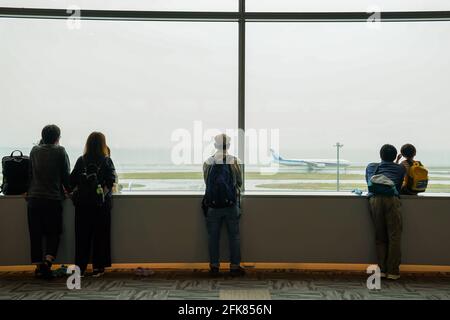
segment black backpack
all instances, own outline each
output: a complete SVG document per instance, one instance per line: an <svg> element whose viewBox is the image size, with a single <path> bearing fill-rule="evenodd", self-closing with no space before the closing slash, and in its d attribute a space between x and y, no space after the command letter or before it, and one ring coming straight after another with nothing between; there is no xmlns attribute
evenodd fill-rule
<svg viewBox="0 0 450 320"><path fill-rule="evenodd" d="M99 173L101 168L101 164L96 164L91 162L87 164L83 157L82 159L83 165L83 170L80 175L78 183L77 188L73 191L72 200L75 206L80 206L99 207L103 206L105 202L105 198L102 183L100 180Z"/></svg>
<svg viewBox="0 0 450 320"><path fill-rule="evenodd" d="M0 188L2 192L6 195L20 195L25 193L28 191L29 183L29 172L30 160L28 156L24 156L20 150L15 150L8 156L3 157L2 162L2 170L3 180L2 184ZM20 153L20 155L13 155L16 151Z"/></svg>
<svg viewBox="0 0 450 320"><path fill-rule="evenodd" d="M225 158L222 164L215 163L212 165L208 174L204 199L204 204L206 207L217 208L221 208L230 207L237 204L237 195L236 184L232 172L231 165L225 163Z"/></svg>

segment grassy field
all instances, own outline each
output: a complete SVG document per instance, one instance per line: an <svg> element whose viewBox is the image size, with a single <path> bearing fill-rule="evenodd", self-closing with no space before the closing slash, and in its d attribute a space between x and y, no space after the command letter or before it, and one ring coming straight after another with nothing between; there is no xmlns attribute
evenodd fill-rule
<svg viewBox="0 0 450 320"><path fill-rule="evenodd" d="M258 172L246 172L246 179L252 181L252 188L267 190L287 190L310 191L336 191L336 174L331 172L281 172L271 175L265 175ZM134 183L133 180L171 180L203 180L203 172L132 172L130 173L119 173L119 184L122 189L126 190L130 188L129 182L125 182L122 180L130 180L132 183L131 188L134 190L145 190L151 188L143 182ZM368 189L365 183L365 176L361 174L347 173L343 172L340 176L340 191L350 191L355 189L359 189L364 191ZM446 184L436 184L430 183L427 192L433 192L437 193L441 192L450 193L450 183ZM434 176L429 180L440 181L450 180L450 178ZM302 182L302 180L317 180L317 182L310 183ZM349 179L359 181L356 183L348 183ZM446 172L450 168L443 168L440 170ZM334 182L327 182L322 180L329 180ZM276 180L280 180L279 184Z"/></svg>
<svg viewBox="0 0 450 320"><path fill-rule="evenodd" d="M256 185L257 188L287 190L313 191L336 191L336 183L330 184L332 183L272 183L262 184ZM357 188L364 191L367 188L365 184L350 184L340 183L340 191L349 191L353 190Z"/></svg>
<svg viewBox="0 0 450 320"><path fill-rule="evenodd" d="M271 175L265 175L258 172L246 172L246 179L256 181L261 180L260 184L253 184L257 189L276 190L320 191L336 191L336 182L335 184L336 174L328 172L281 172ZM119 174L119 180L124 179L131 180L135 179L150 180L168 180L172 179L181 180L202 180L204 175L200 172L146 172L142 173L123 173ZM364 182L366 177L362 174L347 173L343 172L340 176L341 181L340 186L340 191L350 191L356 189L366 191L367 187ZM431 184L428 187L427 192L450 192L450 184ZM132 183L132 189L143 189L145 185L137 183ZM434 177L430 180L442 181L450 179L445 177ZM318 180L318 183L306 183L301 181L304 180ZM127 183L122 183L123 188L127 189L129 187ZM358 183L349 183L348 180L358 180ZM323 182L319 180L330 180L334 182ZM278 183L272 180L280 180L280 183ZM288 183L286 180L293 181ZM266 183L262 182L266 179ZM271 180L269 183L267 180Z"/></svg>
<svg viewBox="0 0 450 320"><path fill-rule="evenodd" d="M246 179L257 180L336 180L336 173L301 172L280 172L272 175L262 174L258 172L246 172ZM165 179L203 179L203 172L138 172L136 173L120 173L118 178L125 179ZM365 176L362 174L354 174L340 173L340 180L365 180ZM432 177L431 180L441 181L450 180L450 178L442 177Z"/></svg>
<svg viewBox="0 0 450 320"><path fill-rule="evenodd" d="M203 173L199 172L140 172L136 173L119 173L119 179L147 179L151 180L156 179L161 179L165 180L170 179L203 179Z"/></svg>
<svg viewBox="0 0 450 320"><path fill-rule="evenodd" d="M331 180L336 179L336 173L310 173L282 172L271 175L264 175L258 172L246 172L246 179L257 180ZM119 178L126 179L203 179L203 172L145 172L143 173L123 173L119 174ZM340 176L342 180L365 180L364 175L356 174L341 174Z"/></svg>
<svg viewBox="0 0 450 320"><path fill-rule="evenodd" d="M309 191L336 191L336 184L326 183L279 183L281 184L273 183L264 184L256 185L256 187L266 189L288 190ZM367 191L367 184L352 184L340 183L340 191L351 191L355 189L359 189L363 191ZM431 185L427 188L427 192L436 193L442 192L449 193L450 191L450 185Z"/></svg>

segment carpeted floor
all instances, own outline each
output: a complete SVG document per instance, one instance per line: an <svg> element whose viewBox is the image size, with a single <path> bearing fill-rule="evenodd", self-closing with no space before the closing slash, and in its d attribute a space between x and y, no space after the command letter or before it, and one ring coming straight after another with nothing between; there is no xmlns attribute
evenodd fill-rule
<svg viewBox="0 0 450 320"><path fill-rule="evenodd" d="M152 276L136 276L132 270L120 270L114 269L98 279L87 277L82 279L80 290L67 290L65 277L47 281L34 279L32 272L0 272L0 299L141 299L262 299L331 299L335 300L354 299L450 299L450 274L443 273L423 274L402 274L402 278L397 281L381 280L381 290L369 290L366 286L367 275L359 272L331 272L284 270L250 270L246 276L241 278L232 278L225 273L216 278L211 278L205 270L179 271L158 271Z"/></svg>

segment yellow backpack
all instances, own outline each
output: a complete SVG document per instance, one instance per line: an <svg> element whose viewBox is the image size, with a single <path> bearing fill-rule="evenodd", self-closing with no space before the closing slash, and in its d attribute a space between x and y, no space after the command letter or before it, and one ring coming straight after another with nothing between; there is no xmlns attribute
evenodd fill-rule
<svg viewBox="0 0 450 320"><path fill-rule="evenodd" d="M406 186L408 190L416 193L425 192L428 184L428 171L423 165L420 161L414 161L411 165L407 173Z"/></svg>

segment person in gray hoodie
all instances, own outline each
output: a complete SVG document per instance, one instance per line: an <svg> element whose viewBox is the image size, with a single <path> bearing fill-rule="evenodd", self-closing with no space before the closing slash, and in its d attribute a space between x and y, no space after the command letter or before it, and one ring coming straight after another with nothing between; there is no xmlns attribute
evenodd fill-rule
<svg viewBox="0 0 450 320"><path fill-rule="evenodd" d="M59 143L61 130L55 125L46 125L42 131L42 138L39 144L33 147L30 153L30 186L27 194L28 222L30 239L31 257L32 264L36 265L35 276L48 279L52 277L51 266L56 257L62 230L62 214L63 208L62 203L69 191L70 162L67 154L64 148ZM45 239L45 248L43 245L43 239Z"/></svg>

